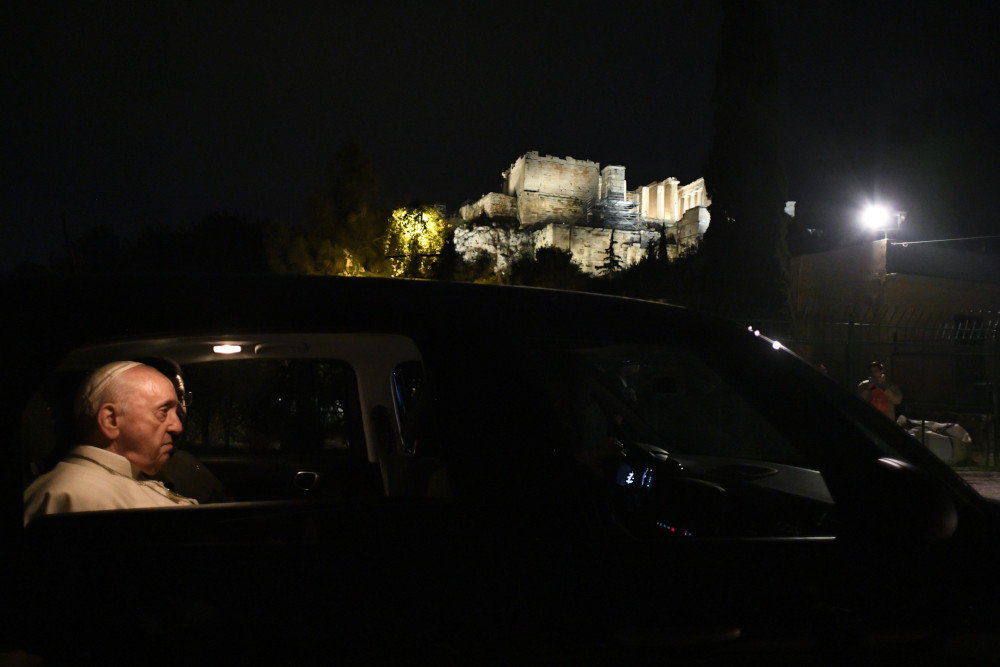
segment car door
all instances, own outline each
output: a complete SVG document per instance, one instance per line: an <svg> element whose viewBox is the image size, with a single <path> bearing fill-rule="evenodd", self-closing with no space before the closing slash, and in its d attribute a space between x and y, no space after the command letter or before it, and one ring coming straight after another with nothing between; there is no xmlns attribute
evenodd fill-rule
<svg viewBox="0 0 1000 667"><path fill-rule="evenodd" d="M870 416L824 386L804 364L764 341L725 340L721 346L704 334L700 343L684 337L618 344L599 339L530 340L458 352L451 346L439 370L441 424L449 433L452 481L457 495L480 510L491 548L481 559L503 584L484 588L482 595L531 609L535 627L586 628L590 636L628 636L641 643L677 648L695 636L720 647L738 635L742 646L779 637L784 641L849 646L893 627L924 636L938 628L914 622L914 608L931 615L949 592L947 585L912 586L914 574L947 567L965 548L965 536L956 533L960 511L969 534L977 534L981 512L961 490L921 466L932 464L874 429Z"/></svg>

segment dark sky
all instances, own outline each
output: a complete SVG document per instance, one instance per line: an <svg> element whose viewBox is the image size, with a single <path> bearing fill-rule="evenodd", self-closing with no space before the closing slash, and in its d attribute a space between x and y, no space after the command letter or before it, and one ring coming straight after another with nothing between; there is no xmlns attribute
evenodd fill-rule
<svg viewBox="0 0 1000 667"><path fill-rule="evenodd" d="M711 98L722 11L715 2L608 3L602 10L586 3L424 3L401 9L400 3L245 2L226 3L17 3L3 10L3 170L0 210L3 271L26 259L41 261L63 249L61 216L74 237L101 223L128 233L149 224L183 225L220 211L298 223L337 146L355 140L375 164L386 204L413 199L455 206L500 187L500 172L527 150L626 166L629 188L674 175L685 182L700 176L711 145ZM789 197L817 224L833 224L876 193L909 212L915 234L1000 232L994 218L998 199L998 13L985 4L940 3L818 2L768 4L783 90L780 106L789 176ZM957 212L942 223L941 201Z"/></svg>

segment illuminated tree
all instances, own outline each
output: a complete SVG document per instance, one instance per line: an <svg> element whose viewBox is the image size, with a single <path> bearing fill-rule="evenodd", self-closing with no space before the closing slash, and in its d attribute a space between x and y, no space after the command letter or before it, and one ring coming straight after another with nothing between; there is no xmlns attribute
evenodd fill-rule
<svg viewBox="0 0 1000 667"><path fill-rule="evenodd" d="M430 277L436 258L440 255L448 237L448 226L439 210L435 207L424 205L411 205L393 210L389 220L385 244L385 254L390 263L392 275L398 277Z"/></svg>

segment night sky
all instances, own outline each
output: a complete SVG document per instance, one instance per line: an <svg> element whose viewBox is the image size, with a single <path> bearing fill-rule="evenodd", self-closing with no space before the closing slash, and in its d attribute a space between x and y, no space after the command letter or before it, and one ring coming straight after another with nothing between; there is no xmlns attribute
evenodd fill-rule
<svg viewBox="0 0 1000 667"><path fill-rule="evenodd" d="M3 160L0 271L64 252L61 217L74 237L104 223L127 235L146 225L186 225L217 211L298 224L338 145L353 140L374 163L387 205L414 199L456 207L500 186L502 170L527 151L625 165L629 188L673 176L685 182L701 176L712 140L711 99L722 12L716 2L607 3L604 10L588 3L426 3L408 8L383 2L40 3L17 2L3 10ZM768 4L782 86L779 113L784 133L790 198L799 202L800 219L839 234L855 224L851 213L874 195L907 212L910 238L944 238L954 235L999 234L998 48L1000 13L992 3L815 2Z"/></svg>

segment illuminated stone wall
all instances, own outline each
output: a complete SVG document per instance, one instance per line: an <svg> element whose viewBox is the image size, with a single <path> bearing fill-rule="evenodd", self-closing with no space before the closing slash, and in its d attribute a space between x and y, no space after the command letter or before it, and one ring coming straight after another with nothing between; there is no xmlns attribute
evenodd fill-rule
<svg viewBox="0 0 1000 667"><path fill-rule="evenodd" d="M482 250L494 256L501 269L520 252L551 246L570 251L574 259L586 273L600 273L599 267L606 262L614 228L615 253L623 265L635 264L644 256L650 244L658 242L661 227L676 242L667 246L671 258L698 244L709 223L708 200L703 178L683 186L673 177L628 191L624 165L607 165L602 169L598 163L569 157L559 158L532 151L520 157L503 172L502 192L485 195L475 203L462 207L460 213L463 220L470 221L484 214L489 217L516 217L522 229L500 232L494 226L456 231L456 250L468 259ZM592 213L596 205L601 213Z"/></svg>
<svg viewBox="0 0 1000 667"><path fill-rule="evenodd" d="M625 167L616 165L607 165L601 171L600 190L599 197L603 199L607 199L623 201L628 198L625 175Z"/></svg>
<svg viewBox="0 0 1000 667"><path fill-rule="evenodd" d="M595 198L598 194L600 176L598 163L584 160L577 160L571 157L561 158L540 155L535 150L520 157L504 174L503 194L519 196L524 192L542 193L556 196L583 199Z"/></svg>
<svg viewBox="0 0 1000 667"><path fill-rule="evenodd" d="M523 225L529 225L548 222L583 222L586 214L585 201L576 198L524 191L517 198L517 207L518 217Z"/></svg>
<svg viewBox="0 0 1000 667"><path fill-rule="evenodd" d="M597 199L600 181L599 164L590 161L539 155L533 151L522 156L504 172L503 194L516 198L517 214L521 224L528 225L550 221L579 221L585 216L585 202Z"/></svg>
<svg viewBox="0 0 1000 667"><path fill-rule="evenodd" d="M484 215L488 217L517 217L517 203L515 198L501 193L489 193L474 203L461 207L459 212L462 219L471 220Z"/></svg>
<svg viewBox="0 0 1000 667"><path fill-rule="evenodd" d="M647 230L626 231L579 226L567 227L562 235L552 234L553 242L543 244L569 249L575 261L585 273L594 274L602 273L600 267L607 263L609 246L612 242L612 233L615 254L622 266L635 264L643 257L649 244L657 241L660 233ZM555 232L554 224L545 228Z"/></svg>
<svg viewBox="0 0 1000 667"><path fill-rule="evenodd" d="M708 207L710 203L705 186L704 179L700 178L686 185L681 186L676 178L669 178L662 181L649 184L638 189L640 208L640 217L647 220L657 220L673 222L678 220L690 210L699 207Z"/></svg>

